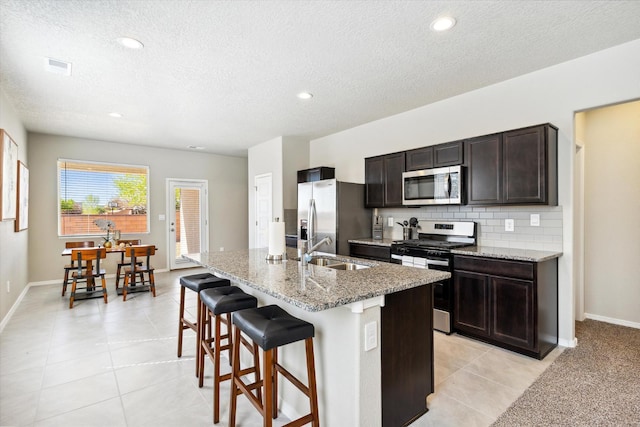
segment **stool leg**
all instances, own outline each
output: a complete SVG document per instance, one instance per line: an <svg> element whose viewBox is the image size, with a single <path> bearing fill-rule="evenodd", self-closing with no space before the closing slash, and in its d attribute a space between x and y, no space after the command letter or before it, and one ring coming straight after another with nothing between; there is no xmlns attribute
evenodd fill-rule
<svg viewBox="0 0 640 427"><path fill-rule="evenodd" d="M232 370L230 390L229 420L229 427L235 427L236 422L236 406L239 389L236 383L238 381L240 366L239 348L240 342L240 329L234 326L234 336L232 356Z"/></svg>
<svg viewBox="0 0 640 427"><path fill-rule="evenodd" d="M184 317L185 295L185 287L181 286L180 298L179 317L178 343L177 357L181 357L182 353L182 345L183 337L184 323L183 321Z"/></svg>
<svg viewBox="0 0 640 427"><path fill-rule="evenodd" d="M213 395L213 404L214 410L213 421L215 425L219 422L220 404L220 362L221 354L220 356L221 346L220 340L221 334L221 322L220 315L215 316L214 343L214 371L213 376L214 380Z"/></svg>
<svg viewBox="0 0 640 427"><path fill-rule="evenodd" d="M312 420L312 427L319 427L319 417L318 400L316 382L314 357L313 338L306 338L305 343L307 364L308 382L308 386Z"/></svg>
<svg viewBox="0 0 640 427"><path fill-rule="evenodd" d="M264 387L263 416L263 427L272 427L273 399L274 399L273 392L273 375L274 349L263 351L263 372L264 378L263 383Z"/></svg>
<svg viewBox="0 0 640 427"><path fill-rule="evenodd" d="M203 346L207 345L207 338L211 337L211 329L206 327L210 320L209 311L207 307L204 307L204 303L200 300L200 310L201 316L197 323L199 329L201 329L200 335L199 348L200 352L199 356L196 361L198 368L199 376L199 387L203 387L204 379L204 365L205 351ZM209 332L207 335L207 330Z"/></svg>
<svg viewBox="0 0 640 427"><path fill-rule="evenodd" d="M117 267L116 278L115 284L116 292L119 287L119 282L121 274L121 266L120 262Z"/></svg>
<svg viewBox="0 0 640 427"><path fill-rule="evenodd" d="M200 354L202 354L200 340L201 342L201 328L199 323L196 323L196 361L200 360ZM199 294L197 294L197 298L196 302L197 308L197 314L196 316L197 322L200 322L200 320L202 313L202 309ZM195 371L195 376L199 378L199 366L196 362Z"/></svg>
<svg viewBox="0 0 640 427"><path fill-rule="evenodd" d="M277 403L278 395L278 385L277 378L278 370L274 368L272 371L273 376L272 383L273 394L272 411L271 415L273 419L277 419L278 409ZM278 349L277 347L273 349L273 361L272 365L275 366L278 362Z"/></svg>

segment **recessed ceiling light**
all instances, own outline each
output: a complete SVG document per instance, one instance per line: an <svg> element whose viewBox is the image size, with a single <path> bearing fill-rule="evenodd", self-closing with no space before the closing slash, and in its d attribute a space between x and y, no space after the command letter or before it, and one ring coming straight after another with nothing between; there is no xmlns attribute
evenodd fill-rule
<svg viewBox="0 0 640 427"><path fill-rule="evenodd" d="M311 99L313 96L314 95L308 92L302 92L298 94L297 97L301 99Z"/></svg>
<svg viewBox="0 0 640 427"><path fill-rule="evenodd" d="M444 17L440 17L435 20L431 22L430 28L435 31L445 31L452 28L456 24L456 20L455 19L451 17L446 16Z"/></svg>
<svg viewBox="0 0 640 427"><path fill-rule="evenodd" d="M123 46L132 49L141 49L144 47L143 43L138 40L128 37L121 37L117 39L118 44L119 43Z"/></svg>
<svg viewBox="0 0 640 427"><path fill-rule="evenodd" d="M112 112L108 114L110 117L117 118L122 118L122 114L117 112Z"/></svg>
<svg viewBox="0 0 640 427"><path fill-rule="evenodd" d="M189 145L187 148L195 150L204 150L205 148L206 147L199 146Z"/></svg>

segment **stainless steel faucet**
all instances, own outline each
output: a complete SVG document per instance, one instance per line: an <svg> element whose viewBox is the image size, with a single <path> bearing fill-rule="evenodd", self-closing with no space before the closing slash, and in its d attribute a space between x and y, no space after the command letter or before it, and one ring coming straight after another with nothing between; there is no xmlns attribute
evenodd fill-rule
<svg viewBox="0 0 640 427"><path fill-rule="evenodd" d="M333 241L332 240L329 236L327 236L314 245L306 251L305 252L303 248L303 252L300 258L303 266L306 266L311 257L311 254L324 244L331 245Z"/></svg>

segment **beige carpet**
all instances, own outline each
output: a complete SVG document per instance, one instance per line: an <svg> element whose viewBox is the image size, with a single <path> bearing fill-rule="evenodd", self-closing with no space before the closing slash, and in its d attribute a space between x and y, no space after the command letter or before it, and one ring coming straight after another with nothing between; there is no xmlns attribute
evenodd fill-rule
<svg viewBox="0 0 640 427"><path fill-rule="evenodd" d="M640 330L591 320L576 323L577 347L565 350L554 362L496 421L492 426L498 427L529 426L640 426Z"/></svg>

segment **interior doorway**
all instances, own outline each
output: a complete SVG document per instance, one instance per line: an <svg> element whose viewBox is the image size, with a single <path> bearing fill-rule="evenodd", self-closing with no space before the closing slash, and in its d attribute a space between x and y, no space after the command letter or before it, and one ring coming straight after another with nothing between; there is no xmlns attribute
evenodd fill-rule
<svg viewBox="0 0 640 427"><path fill-rule="evenodd" d="M190 253L198 253L208 251L209 243L208 218L208 182L204 180L191 180L167 179L167 226L169 266L170 270L193 267L197 265L185 259L181 256Z"/></svg>
<svg viewBox="0 0 640 427"><path fill-rule="evenodd" d="M255 176L254 180L255 192L255 217L254 248L268 247L268 230L269 224L272 219L272 173Z"/></svg>
<svg viewBox="0 0 640 427"><path fill-rule="evenodd" d="M587 318L633 327L640 328L640 312L636 309L640 304L640 289L637 285L640 274L640 222L636 219L640 208L640 168L640 100L596 108L576 113L575 120L575 141L577 145L574 161L574 229L576 237L574 244L576 291L576 320Z"/></svg>

